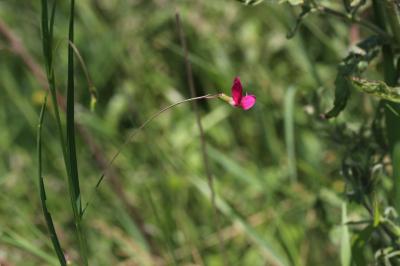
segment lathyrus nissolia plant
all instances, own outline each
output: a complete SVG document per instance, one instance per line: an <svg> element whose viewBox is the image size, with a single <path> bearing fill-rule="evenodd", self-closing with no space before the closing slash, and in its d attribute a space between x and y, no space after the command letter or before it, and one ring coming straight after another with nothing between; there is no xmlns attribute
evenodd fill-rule
<svg viewBox="0 0 400 266"><path fill-rule="evenodd" d="M348 201L357 203L365 208L369 216L361 221L346 221L352 230L351 259L347 263L353 265L370 265L372 260L379 265L400 265L400 222L398 216L400 212L400 91L399 78L400 62L399 58L400 38L400 0L350 0L334 1L312 0L276 0L275 3L284 3L300 10L296 19L296 23L288 34L289 38L295 35L304 20L312 14L319 14L322 20L326 17L334 17L347 23L351 27L355 26L362 30L362 40L338 63L336 77L334 82L335 92L332 108L321 115L324 124L328 124L328 120L337 117L346 109L347 103L356 99L351 99L351 95L365 93L376 99L375 114L355 132L348 129L345 121L340 127L336 126L336 141L345 145L346 151L342 159L341 173L347 183L345 191ZM380 79L371 78L366 70L373 69L380 73ZM383 188L381 180L385 178L391 181L390 189ZM252 0L238 0L247 5L254 5L263 2Z"/></svg>

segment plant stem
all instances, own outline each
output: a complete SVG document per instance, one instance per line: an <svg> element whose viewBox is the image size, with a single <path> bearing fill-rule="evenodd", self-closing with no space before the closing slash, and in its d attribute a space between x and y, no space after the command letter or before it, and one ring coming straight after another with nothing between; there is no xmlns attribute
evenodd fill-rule
<svg viewBox="0 0 400 266"><path fill-rule="evenodd" d="M141 131L151 122L160 115L165 112L175 107L184 103L205 99L213 99L217 98L221 96L221 94L207 94L207 95L186 99L175 103L163 108L155 113L151 116L133 132L131 133L125 141L119 148L108 163L105 169L95 185L94 190L82 212L82 217L85 213L87 208L90 204L94 195L93 194L97 191L111 166L122 151L123 147L124 147Z"/></svg>
<svg viewBox="0 0 400 266"><path fill-rule="evenodd" d="M67 263L58 238L54 225L52 217L47 207L46 200L46 195L43 177L42 174L42 127L46 108L47 98L48 94L46 94L41 110L39 118L39 122L37 132L37 148L38 170L38 178L40 199L43 213L48 231L52 242L53 247L57 255L59 262L61 266L67 265Z"/></svg>
<svg viewBox="0 0 400 266"><path fill-rule="evenodd" d="M70 44L68 47L68 61L67 96L66 123L67 135L66 133L67 141L67 153L70 171L69 170L70 175L68 177L69 192L70 196L73 213L76 232L79 244L80 257L83 264L88 266L87 249L87 241L83 227L82 214L82 207L77 160L75 138L75 119L74 113L75 109L74 100L75 91L74 66L74 52L73 48ZM70 0L70 7L69 30L68 42L73 43L74 41L74 24L75 4L75 0Z"/></svg>

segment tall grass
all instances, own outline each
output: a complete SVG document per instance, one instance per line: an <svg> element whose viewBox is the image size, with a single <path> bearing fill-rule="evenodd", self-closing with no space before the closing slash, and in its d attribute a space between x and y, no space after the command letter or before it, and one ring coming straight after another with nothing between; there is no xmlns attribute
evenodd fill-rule
<svg viewBox="0 0 400 266"><path fill-rule="evenodd" d="M68 63L66 111L66 134L64 135L63 127L58 106L53 56L53 32L55 19L56 5L56 1L54 1L50 19L48 13L48 0L42 0L42 44L48 81L56 118L62 152L67 175L67 180L69 191L74 222L76 230L76 234L79 244L80 257L83 265L88 265L87 247L87 243L82 221L82 207L78 171L75 142L75 110L74 63L74 54L72 45L68 45ZM68 42L74 43L74 25L75 1L73 0L70 3L70 12ZM61 264L65 264L65 260L64 256L60 254L61 250L58 240L53 240L53 244L59 258ZM44 210L48 226L52 236L55 232L46 210ZM45 206L45 197L41 197L42 205ZM41 168L41 162L39 162L39 168ZM45 192L41 190L41 195ZM38 149L40 150L40 144Z"/></svg>
<svg viewBox="0 0 400 266"><path fill-rule="evenodd" d="M165 112L139 135L137 129L163 106L169 106L190 97L187 83L184 52L177 34L174 13L167 1L80 1L64 3L43 0L39 2L0 1L0 136L0 261L20 265L64 264L63 259L78 264L107 265L127 264L132 265L221 265L221 255L211 199L212 192L206 180L196 113L187 104ZM396 143L396 105L391 102L387 111L387 119L393 114L392 130L385 126L384 114L376 109L380 100L353 89L345 110L334 120L321 120L320 115L331 108L338 63L349 54L349 28L359 33L352 42L371 35L382 36L384 65L379 54L370 63L364 77L378 80L385 73L388 82L395 77L397 63L390 59L396 54L394 19L384 15L382 25L376 24L372 17L375 7L368 3L353 16L347 15L341 1L329 2L328 9L312 9L325 17L307 13L292 40L285 37L295 26L301 6L293 7L265 1L256 6L244 6L236 1L177 1L184 26L194 86L198 95L229 93L232 78L239 74L247 91L257 94L256 107L246 113L217 101L198 101L200 121L207 139L208 160L214 179L215 204L220 216L220 230L225 246L225 258L235 265L347 265L349 260L357 266L388 259L394 263L397 223L389 206L396 204L398 196L397 169L385 150L386 132ZM45 70L49 91L48 116L41 126L41 157L35 145L37 119L44 97L40 65ZM97 109L90 110L91 93L86 89L86 73L74 65L74 46L78 51L98 91ZM107 174L92 198L93 186L103 171ZM32 190L38 180L41 185L41 199ZM67 49L54 47L67 38L70 42ZM122 145L122 150L108 169L106 165ZM41 45L37 34L39 12L41 16ZM394 162L398 160L397 149L391 145ZM287 91L292 84L296 86L296 95ZM40 165L38 178L30 178ZM91 206L84 212L88 198ZM259 1L241 1L250 5ZM297 182L290 181L297 172ZM353 183L360 190L351 190Z"/></svg>
<svg viewBox="0 0 400 266"><path fill-rule="evenodd" d="M62 249L55 229L53 220L51 215L48 209L46 201L46 194L42 170L42 129L45 113L47 101L47 94L46 94L39 117L39 120L37 136L37 150L38 168L39 192L44 216L53 246L59 260L60 265L67 265L65 257Z"/></svg>

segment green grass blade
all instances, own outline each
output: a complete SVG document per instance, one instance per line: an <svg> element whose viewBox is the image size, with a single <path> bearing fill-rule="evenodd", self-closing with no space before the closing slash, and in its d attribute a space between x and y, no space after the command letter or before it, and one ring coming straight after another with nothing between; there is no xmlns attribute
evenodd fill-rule
<svg viewBox="0 0 400 266"><path fill-rule="evenodd" d="M43 55L44 53L46 64L46 68L48 75L50 72L50 67L49 63L51 60L51 50L49 46L50 40L49 30L48 25L48 9L47 0L42 0L41 3L41 9L42 7L41 14L41 19L42 37Z"/></svg>
<svg viewBox="0 0 400 266"><path fill-rule="evenodd" d="M347 223L347 207L345 203L343 203L342 206L342 215L341 236L340 257L340 258L342 266L350 266L351 260L351 250L350 235Z"/></svg>
<svg viewBox="0 0 400 266"><path fill-rule="evenodd" d="M285 139L287 151L288 162L288 166L289 174L292 180L293 181L297 181L296 156L295 151L295 146L294 123L294 108L295 100L296 88L292 87L289 87L286 93L284 101L284 115L285 135Z"/></svg>
<svg viewBox="0 0 400 266"><path fill-rule="evenodd" d="M76 232L78 238L80 251L80 256L83 264L88 266L87 251L87 243L82 222L82 209L80 189L79 180L77 158L76 154L75 131L74 100L75 96L74 73L74 53L73 49L69 44L68 49L68 65L67 88L67 99L66 122L67 131L66 135L67 143L67 153L69 172L68 178L69 190L74 217ZM69 34L68 40L72 43L74 42L74 23L75 1L71 0L70 5Z"/></svg>
<svg viewBox="0 0 400 266"><path fill-rule="evenodd" d="M66 117L67 135L66 133L67 141L67 153L68 157L71 176L72 192L73 197L74 195L74 208L79 212L81 211L79 198L80 192L77 164L76 152L75 135L75 128L74 105L74 96L75 92L74 77L74 60L72 47L68 46L68 70L67 93L67 104ZM69 41L73 43L74 39L74 0L72 0L71 3L69 31Z"/></svg>
<svg viewBox="0 0 400 266"><path fill-rule="evenodd" d="M393 150L393 155L392 153L393 159L393 179L394 183L393 187L394 197L394 208L395 206L397 212L400 213L400 143L398 142L397 142Z"/></svg>
<svg viewBox="0 0 400 266"><path fill-rule="evenodd" d="M0 243L3 243L11 245L27 252L41 259L46 262L50 265L58 265L57 259L55 257L51 256L40 249L33 243L27 239L15 232L7 230L2 234L0 236Z"/></svg>
<svg viewBox="0 0 400 266"><path fill-rule="evenodd" d="M50 23L50 28L49 30L48 8L48 4L47 0L42 0L41 5L42 18L41 20L42 40L43 52L45 59L45 63L46 71L52 102L54 106L55 115L59 134L61 149L62 149L64 161L67 171L69 171L67 158L66 153L66 148L64 135L62 130L62 126L59 109L58 107L55 78L53 69L52 60L52 49L53 29L55 14L56 4L53 5L52 13Z"/></svg>
<svg viewBox="0 0 400 266"><path fill-rule="evenodd" d="M54 1L52 8L50 20L49 31L49 35L51 38L49 39L50 43L50 50L51 52L49 56L50 56L49 63L50 61L51 65L50 69L52 69L52 59L53 43L53 39L52 39L54 27L55 15L56 9L56 5L57 1Z"/></svg>
<svg viewBox="0 0 400 266"><path fill-rule="evenodd" d="M40 114L38 127L37 132L37 147L38 169L39 192L43 213L53 246L58 258L60 265L66 265L66 260L56 233L52 217L47 207L46 200L46 195L43 177L42 174L42 128L46 107L47 97L47 93L46 95L41 110Z"/></svg>

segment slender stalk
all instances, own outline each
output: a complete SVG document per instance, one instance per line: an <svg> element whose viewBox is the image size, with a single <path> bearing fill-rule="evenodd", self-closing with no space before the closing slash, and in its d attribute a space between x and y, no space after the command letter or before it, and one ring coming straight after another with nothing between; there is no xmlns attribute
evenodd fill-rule
<svg viewBox="0 0 400 266"><path fill-rule="evenodd" d="M47 78L52 101L54 109L61 147L63 155L65 166L68 173L69 169L67 159L65 140L62 128L62 124L59 111L57 99L57 95L55 83L55 78L52 63L52 40L53 36L49 34L53 32L49 30L48 13L48 9L47 0L42 0L42 27L41 25L42 33L42 40L43 52L45 59L45 65ZM54 16L50 22L54 23ZM52 23L49 28L53 28Z"/></svg>
<svg viewBox="0 0 400 266"><path fill-rule="evenodd" d="M67 154L69 163L70 173L68 177L69 190L74 219L79 246L81 260L84 265L88 265L87 250L87 242L83 227L82 218L82 209L80 187L76 153L75 134L74 101L75 84L74 83L74 52L73 48L70 44L68 47L68 67L67 90L66 128L67 130ZM75 0L70 0L70 7L69 32L68 40L70 43L74 43L74 24Z"/></svg>
<svg viewBox="0 0 400 266"><path fill-rule="evenodd" d="M211 194L211 203L214 214L214 221L216 225L217 229L217 233L219 244L219 246L223 262L226 266L227 262L226 259L228 258L225 254L225 250L223 237L220 232L221 230L219 213L216 204L216 195L214 187L214 179L211 170L208 158L206 140L204 130L201 121L201 119L197 104L197 102L193 101L192 104L194 112L196 117L196 121L200 136L201 149L203 161L204 168L207 178L208 184ZM189 54L186 42L184 31L181 23L179 11L176 11L176 23L179 34L180 41L184 54L185 64L187 77L187 81L189 86L191 97L196 97L196 92L194 83L192 67L189 58Z"/></svg>
<svg viewBox="0 0 400 266"><path fill-rule="evenodd" d="M292 182L297 182L298 177L297 172L296 152L295 141L294 118L294 110L296 91L297 91L295 87L289 87L285 94L284 103L284 127L285 139L288 161L288 171Z"/></svg>
<svg viewBox="0 0 400 266"><path fill-rule="evenodd" d="M38 175L39 191L42 208L43 213L48 231L49 232L53 247L57 255L59 262L61 266L67 265L66 260L59 241L54 225L52 217L47 207L46 200L46 195L43 177L42 174L42 127L46 108L47 98L47 94L46 94L41 110L39 118L39 122L37 132L37 148L38 170Z"/></svg>
<svg viewBox="0 0 400 266"><path fill-rule="evenodd" d="M170 105L161 109L148 118L144 123L139 126L136 130L131 133L125 141L118 149L106 166L105 169L98 180L90 197L85 207L82 212L82 216L84 215L88 207L92 201L94 194L97 191L111 166L122 151L123 148L140 132L150 123L156 118L163 113L175 107L184 103L205 99L213 99L217 98L221 96L221 94L207 94L207 95L186 99Z"/></svg>
<svg viewBox="0 0 400 266"><path fill-rule="evenodd" d="M54 75L52 58L53 28L55 9L55 4L53 7L49 26L48 8L48 4L47 0L42 0L42 28L43 52L45 57L46 73L52 100L55 112L56 121L59 134L61 148L62 150L65 167L66 167L69 192L71 199L71 203L73 210L76 229L80 246L81 256L85 265L87 265L86 256L84 250L80 222L80 215L75 205L78 201L80 205L80 199L77 201L76 190L72 188L72 175L70 159L71 150L67 150L67 144L72 140L66 141L63 132L61 119L58 105L55 81L55 75ZM68 116L68 110L67 112L67 122L71 123L71 117ZM70 37L73 36L73 27L70 27ZM73 6L74 2L72 0L71 5L71 11L73 11ZM73 17L70 22L70 25L73 25ZM71 52L69 50L69 58ZM68 131L67 136L68 138Z"/></svg>

